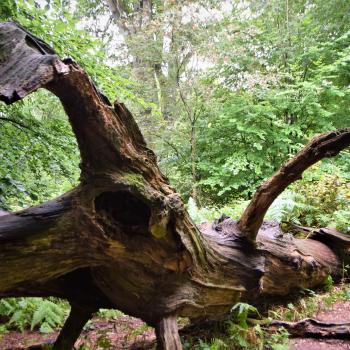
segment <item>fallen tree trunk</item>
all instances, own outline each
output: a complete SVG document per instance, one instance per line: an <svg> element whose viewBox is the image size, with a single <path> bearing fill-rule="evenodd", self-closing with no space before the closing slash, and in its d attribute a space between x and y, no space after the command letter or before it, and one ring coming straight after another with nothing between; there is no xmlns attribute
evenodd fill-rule
<svg viewBox="0 0 350 350"><path fill-rule="evenodd" d="M160 349L182 349L177 332L176 316L187 316L194 320L204 318L215 318L227 313L238 300L259 303L270 297L281 297L301 288L313 288L322 284L328 275L340 276L344 259L348 259L349 238L341 233L323 234L321 239L295 239L292 235L282 233L277 223L262 221L268 206L287 185L298 179L306 168L321 158L335 155L350 144L350 129L343 129L316 137L310 144L259 189L239 222L223 217L217 221L196 227L188 215L180 198L159 170L154 153L148 149L135 121L125 106L117 102L112 105L95 87L85 72L70 59L62 60L47 45L15 23L2 23L0 27L0 99L9 104L42 87L54 93L61 101L68 116L77 139L81 155L81 184L76 188L55 200L18 212L0 216L0 296L55 296L68 299L72 306L71 314L55 345L54 350L67 350L72 347L82 327L92 313L99 308L116 308L128 314L141 318L155 328Z"/></svg>

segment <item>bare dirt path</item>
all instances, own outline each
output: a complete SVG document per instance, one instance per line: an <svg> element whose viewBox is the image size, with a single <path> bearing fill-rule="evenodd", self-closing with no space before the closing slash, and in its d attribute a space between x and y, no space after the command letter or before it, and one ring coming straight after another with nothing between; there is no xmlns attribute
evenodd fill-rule
<svg viewBox="0 0 350 350"><path fill-rule="evenodd" d="M305 338L298 338L290 340L290 350L350 350L350 340L330 340L332 339L325 340ZM339 300L332 305L329 309L320 311L316 314L314 318L321 321L330 322L340 322L338 323L350 322L350 301Z"/></svg>
<svg viewBox="0 0 350 350"><path fill-rule="evenodd" d="M94 318L87 328L81 335L76 344L77 349L84 344L90 350L113 350L131 350L152 349L155 344L155 337L154 330L138 319L127 316L119 316L107 319L99 318ZM0 350L25 350L23 349L34 350L41 349L40 345L46 343L53 343L59 333L42 334L37 331L30 331L18 332L12 331L5 334L0 334Z"/></svg>
<svg viewBox="0 0 350 350"><path fill-rule="evenodd" d="M127 316L119 316L106 319L99 317L95 317L84 331L76 344L77 349L84 344L90 350L101 350L105 349L112 350L146 350L155 348L155 337L154 330L138 319ZM26 331L22 332L14 331L4 334L0 334L0 350L37 350L41 349L40 345L46 343L53 343L58 333L42 334L37 331ZM290 350L350 350L350 340L337 340L329 339L325 340L305 338L290 339ZM329 308L320 311L313 317L321 321L330 322L350 322L350 301L339 300Z"/></svg>

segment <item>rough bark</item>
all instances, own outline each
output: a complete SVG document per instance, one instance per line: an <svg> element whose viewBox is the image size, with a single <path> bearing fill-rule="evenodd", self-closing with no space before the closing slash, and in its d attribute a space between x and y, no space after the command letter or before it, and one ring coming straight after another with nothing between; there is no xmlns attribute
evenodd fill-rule
<svg viewBox="0 0 350 350"><path fill-rule="evenodd" d="M181 350L182 348L180 337L178 331L178 327L176 317L176 315L169 315L162 319L155 327L157 340L157 349L160 350L168 349L171 350Z"/></svg>
<svg viewBox="0 0 350 350"><path fill-rule="evenodd" d="M25 210L0 216L0 296L55 296L65 298L82 310L93 310L100 307L117 308L124 312L142 319L156 327L160 348L168 349L181 348L176 331L176 316L187 316L192 319L220 317L228 312L234 303L240 300L258 303L271 296L282 297L301 288L313 288L322 284L328 275L340 276L343 258L347 258L350 242L347 236L326 230L310 239L295 239L292 235L282 233L277 223L271 222L262 223L263 216L273 199L289 184L299 178L303 170L323 157L333 155L350 144L350 128L319 136L259 189L239 223L227 217L196 227L185 210L181 199L158 168L154 153L148 149L135 121L124 105L117 102L113 105L96 89L87 74L75 63L68 59L60 60L51 48L14 23L0 24L0 99L10 104L43 86L61 99L77 139L81 156L81 183L77 188L54 200ZM78 331L68 332L69 320L57 344L64 339L70 344ZM56 345L59 350L68 350L70 345Z"/></svg>

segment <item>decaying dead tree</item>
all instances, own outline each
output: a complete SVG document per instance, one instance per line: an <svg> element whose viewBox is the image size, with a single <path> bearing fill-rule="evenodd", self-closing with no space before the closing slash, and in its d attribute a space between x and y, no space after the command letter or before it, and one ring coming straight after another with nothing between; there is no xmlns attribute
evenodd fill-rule
<svg viewBox="0 0 350 350"><path fill-rule="evenodd" d="M300 178L304 170L322 158L334 156L350 144L350 129L342 129L318 136L258 189L238 223L227 217L196 227L189 217L180 198L159 170L154 153L148 149L137 125L131 114L123 104L116 102L112 105L95 87L83 69L69 59L61 60L50 47L15 23L0 24L0 99L9 105L42 87L52 92L61 100L77 139L81 155L81 179L79 186L58 198L25 210L0 216L0 296L55 296L67 299L73 308L54 346L55 350L71 349L84 324L98 308L116 308L128 314L141 318L156 328L159 349L182 349L177 330L176 316L188 316L193 320L220 316L228 312L234 303L240 300L257 303L271 297L284 296L297 289L315 287L323 283L327 275L340 276L342 263L349 257L350 237L331 230L316 230L306 239L296 239L291 235L282 233L277 223L263 221L266 211L276 197L290 184Z"/></svg>

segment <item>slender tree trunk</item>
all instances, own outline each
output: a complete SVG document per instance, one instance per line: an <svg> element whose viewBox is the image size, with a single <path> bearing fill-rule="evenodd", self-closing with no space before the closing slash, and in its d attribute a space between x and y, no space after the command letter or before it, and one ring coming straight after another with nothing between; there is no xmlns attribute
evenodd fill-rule
<svg viewBox="0 0 350 350"><path fill-rule="evenodd" d="M191 125L190 138L190 146L191 154L190 156L191 164L192 182L193 180L192 189L192 197L197 204L200 204L200 200L197 185L198 178L197 173L197 147L196 128L195 124L196 122L194 118L193 117Z"/></svg>
<svg viewBox="0 0 350 350"><path fill-rule="evenodd" d="M0 216L0 296L56 296L68 299L75 307L55 345L56 349L68 350L91 311L103 307L117 308L126 313L141 318L156 328L159 347L167 350L180 348L175 316L188 316L194 321L204 317L215 318L226 314L237 301L242 300L257 304L271 297L282 297L300 288L313 288L322 284L328 275L341 276L343 263L349 262L350 237L332 230L314 230L308 239L298 239L283 233L276 222L262 222L266 211L276 197L291 183L301 177L303 171L322 158L334 156L350 144L350 129L343 129L318 136L258 189L238 223L227 217L196 227L188 215L179 196L169 184L157 166L155 155L146 145L139 129L132 116L122 103L115 102L113 106L99 93L86 73L72 60L60 60L51 48L15 23L2 23L0 27L0 100L9 104L21 99L43 86L60 98L78 141L81 157L81 182L78 187L58 198L25 210Z"/></svg>
<svg viewBox="0 0 350 350"><path fill-rule="evenodd" d="M154 78L156 86L157 94L158 107L161 115L164 120L165 115L164 112L164 105L162 81L162 76L161 69L160 65L156 65L154 68Z"/></svg>

